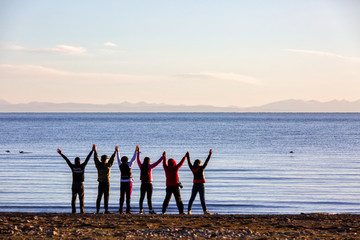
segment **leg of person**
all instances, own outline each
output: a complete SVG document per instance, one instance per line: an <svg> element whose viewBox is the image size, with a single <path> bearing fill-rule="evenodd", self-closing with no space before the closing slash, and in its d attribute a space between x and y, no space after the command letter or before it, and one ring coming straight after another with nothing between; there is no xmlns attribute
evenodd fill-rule
<svg viewBox="0 0 360 240"><path fill-rule="evenodd" d="M153 210L152 205L152 197L153 189L153 185L152 183L148 183L147 188L147 200L149 209L149 213L151 214L155 214L157 213Z"/></svg>
<svg viewBox="0 0 360 240"><path fill-rule="evenodd" d="M190 216L192 207L193 202L195 199L198 191L195 184L193 184L191 197L188 204L188 213Z"/></svg>
<svg viewBox="0 0 360 240"><path fill-rule="evenodd" d="M131 214L131 208L130 203L131 199L132 187L132 182L127 182L126 195L126 212L127 214Z"/></svg>
<svg viewBox="0 0 360 240"><path fill-rule="evenodd" d="M71 203L72 209L72 213L76 213L76 201L77 193L76 184L77 183L73 182L72 187L72 198Z"/></svg>
<svg viewBox="0 0 360 240"><path fill-rule="evenodd" d="M210 214L207 210L206 204L205 201L205 187L204 183L199 183L198 189L200 197L200 199L202 207L204 214Z"/></svg>
<svg viewBox="0 0 360 240"><path fill-rule="evenodd" d="M120 195L119 206L119 210L120 214L123 214L123 205L125 197L125 192L126 194L125 190L126 186L125 183L121 182L120 189Z"/></svg>
<svg viewBox="0 0 360 240"><path fill-rule="evenodd" d="M140 197L139 204L140 214L144 214L143 207L143 203L145 196L145 184L147 183L141 183L140 193Z"/></svg>
<svg viewBox="0 0 360 240"><path fill-rule="evenodd" d="M183 203L181 199L180 190L178 186L177 186L175 187L174 187L173 191L176 202L179 212L179 214L183 214L184 213L183 211L183 207L184 209Z"/></svg>
<svg viewBox="0 0 360 240"><path fill-rule="evenodd" d="M166 190L166 196L163 203L162 210L162 212L164 215L166 211L171 198L172 193L171 188L172 187L167 187Z"/></svg>
<svg viewBox="0 0 360 240"><path fill-rule="evenodd" d="M101 182L99 182L98 185L98 194L96 204L96 213L100 213L100 205L102 196L104 192L103 190L103 186Z"/></svg>
<svg viewBox="0 0 360 240"><path fill-rule="evenodd" d="M80 210L81 213L85 213L84 204L84 186L83 182L81 182L78 194L79 194Z"/></svg>
<svg viewBox="0 0 360 240"><path fill-rule="evenodd" d="M109 195L110 191L110 184L109 182L105 182L104 185L104 203L105 213L107 214L111 213L108 210Z"/></svg>

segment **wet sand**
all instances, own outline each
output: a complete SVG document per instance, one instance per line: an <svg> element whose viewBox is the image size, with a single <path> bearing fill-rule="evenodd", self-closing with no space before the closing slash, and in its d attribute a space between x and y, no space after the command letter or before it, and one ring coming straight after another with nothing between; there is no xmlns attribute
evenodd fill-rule
<svg viewBox="0 0 360 240"><path fill-rule="evenodd" d="M60 239L171 239L179 238L184 239L299 239L360 239L360 214L322 214L276 215L213 215L209 216L199 215L179 215L175 214L157 215L141 215L137 214L127 215L121 215L117 213L108 214L95 214L91 213L83 214L57 213L0 213L0 239L41 239L45 238Z"/></svg>

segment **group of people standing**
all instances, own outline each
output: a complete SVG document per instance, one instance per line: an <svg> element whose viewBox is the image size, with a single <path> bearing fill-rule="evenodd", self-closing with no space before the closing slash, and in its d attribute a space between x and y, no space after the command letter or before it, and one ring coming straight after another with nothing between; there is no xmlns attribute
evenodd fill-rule
<svg viewBox="0 0 360 240"><path fill-rule="evenodd" d="M192 205L198 192L199 194L202 207L205 214L210 214L206 207L205 200L205 189L204 184L205 182L204 171L212 155L212 150L210 149L208 156L203 165L199 159L195 160L192 165L188 151L178 164L172 157L167 162L165 150L157 161L151 164L149 157L145 157L141 163L141 159L139 146L137 146L130 161L126 155L120 158L119 149L117 146L114 152L109 159L107 155L102 155L100 161L97 151L97 146L93 145L92 149L86 158L85 162L81 163L80 157L76 157L73 165L60 149L56 150L66 161L72 171L73 176L72 191L72 212L76 214L76 199L78 194L80 205L80 212L85 214L84 203L84 176L85 168L92 154L94 153L94 160L98 175L98 194L96 204L96 213L100 213L100 206L102 197L104 196L104 208L106 214L110 213L108 209L108 205L110 189L110 170L116 158L121 172L119 210L120 214L124 213L123 205L126 198L126 213L131 215L131 206L130 206L132 190L132 167L136 159L140 172L140 178L141 182L139 206L140 214L144 214L143 203L146 194L150 214L156 214L152 206L152 194L153 190L152 177L152 170L162 162L166 178L166 195L162 207L162 213L165 214L172 195L174 195L180 215L184 213L184 208L180 193L181 184L179 181L178 172L186 159L194 177L192 192L188 206L188 214L191 214Z"/></svg>

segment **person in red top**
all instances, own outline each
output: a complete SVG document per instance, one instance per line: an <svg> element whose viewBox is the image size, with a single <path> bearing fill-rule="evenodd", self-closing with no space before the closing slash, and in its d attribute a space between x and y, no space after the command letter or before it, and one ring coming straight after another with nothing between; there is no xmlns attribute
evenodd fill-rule
<svg viewBox="0 0 360 240"><path fill-rule="evenodd" d="M205 188L204 184L205 182L204 171L211 157L212 153L212 149L210 149L209 154L204 164L205 165L201 165L201 160L198 159L194 161L194 165L191 164L190 158L190 154L188 152L187 155L187 160L189 167L190 168L192 172L194 177L193 182L192 194L188 205L188 214L191 215L191 210L193 202L198 192L199 192L201 203L203 210L204 214L210 214L208 210L206 209L205 198Z"/></svg>
<svg viewBox="0 0 360 240"><path fill-rule="evenodd" d="M166 179L166 195L162 208L162 213L165 214L167 208L171 198L172 194L174 194L174 195L179 212L179 214L183 214L184 213L184 209L182 199L181 201L180 191L179 187L182 187L180 181L179 183L178 171L183 164L187 155L187 153L177 165L175 160L171 158L168 160L168 164L166 164L166 152L164 152L163 157L163 167L165 171Z"/></svg>
<svg viewBox="0 0 360 240"><path fill-rule="evenodd" d="M150 214L156 214L152 207L152 199L151 201L153 189L152 178L152 169L159 165L163 159L165 155L165 151L162 156L161 158L154 163L150 165L150 159L149 157L145 157L143 161L143 163L141 163L140 156L140 152L138 149L137 156L137 163L140 169L141 190L140 195L139 206L140 210L140 214L144 214L143 206L143 202L145 197L145 193L147 193L147 200Z"/></svg>

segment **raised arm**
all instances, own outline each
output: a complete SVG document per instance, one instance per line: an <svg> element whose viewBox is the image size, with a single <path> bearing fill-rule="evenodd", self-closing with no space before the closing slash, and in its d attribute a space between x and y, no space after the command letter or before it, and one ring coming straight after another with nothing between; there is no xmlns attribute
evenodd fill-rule
<svg viewBox="0 0 360 240"><path fill-rule="evenodd" d="M164 153L163 156L160 157L155 163L151 164L150 164L149 168L150 166L150 169L152 169L159 165L162 160L163 160L164 156Z"/></svg>
<svg viewBox="0 0 360 240"><path fill-rule="evenodd" d="M188 164L190 169L192 169L193 166L190 159L190 155L188 151L186 154Z"/></svg>
<svg viewBox="0 0 360 240"><path fill-rule="evenodd" d="M210 149L209 152L208 156L203 166L203 168L207 168L206 167L212 155L212 149Z"/></svg>
<svg viewBox="0 0 360 240"><path fill-rule="evenodd" d="M108 161L108 165L110 168L113 164L115 159L116 153L118 153L118 145L117 147L116 145L115 150L111 157L110 158L109 163Z"/></svg>
<svg viewBox="0 0 360 240"><path fill-rule="evenodd" d="M96 166L98 166L99 163L100 165L99 157L97 151L97 147L94 143L92 151L93 149L94 152L94 161Z"/></svg>
<svg viewBox="0 0 360 240"><path fill-rule="evenodd" d="M166 163L166 153L164 150L163 155L163 167L165 170L167 166Z"/></svg>
<svg viewBox="0 0 360 240"><path fill-rule="evenodd" d="M137 155L137 159L136 157L137 163L138 165L141 170L141 168L142 164L140 158L141 160L140 155L139 147L137 145L137 151L138 149Z"/></svg>
<svg viewBox="0 0 360 240"><path fill-rule="evenodd" d="M85 160L85 161L82 165L85 167L90 159L91 156L94 151L95 150L91 150L86 159Z"/></svg>
<svg viewBox="0 0 360 240"><path fill-rule="evenodd" d="M118 151L116 154L116 156L118 164L119 168L121 164L120 154Z"/></svg>
<svg viewBox="0 0 360 240"><path fill-rule="evenodd" d="M139 147L137 145L136 148L134 152L133 156L128 164L129 167L131 168L133 165L135 160L136 160L138 149L139 151Z"/></svg>
<svg viewBox="0 0 360 240"><path fill-rule="evenodd" d="M177 165L178 170L180 167L181 169L181 167L183 164L186 158L187 154L185 154L185 155L182 159Z"/></svg>
<svg viewBox="0 0 360 240"><path fill-rule="evenodd" d="M72 164L68 158L64 155L62 153L61 149L57 149L57 151L65 160L70 168L71 168L73 164Z"/></svg>

